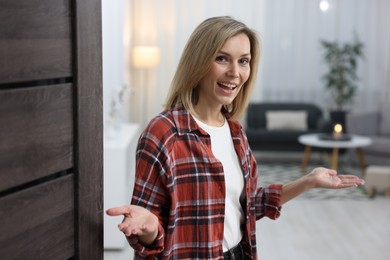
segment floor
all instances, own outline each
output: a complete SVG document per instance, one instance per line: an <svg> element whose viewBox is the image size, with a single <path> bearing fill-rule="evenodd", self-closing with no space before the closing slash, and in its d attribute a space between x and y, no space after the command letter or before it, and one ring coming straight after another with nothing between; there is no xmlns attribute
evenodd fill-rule
<svg viewBox="0 0 390 260"><path fill-rule="evenodd" d="M368 200L319 200L297 199L289 202L283 207L282 214L278 220L263 219L257 222L257 238L259 259L282 260L286 259L293 260L334 260L345 259L362 260L371 259L382 260L389 259L390 251L389 243L390 235L390 197L379 196ZM281 157L267 153L255 155L261 161L274 160L279 157L281 162L301 162L301 154L287 154ZM312 155L311 160L327 167L329 160L324 154L316 153ZM340 158L340 167L347 169L354 166L350 164L353 154L347 153ZM359 172L355 174L362 176Z"/></svg>
<svg viewBox="0 0 390 260"><path fill-rule="evenodd" d="M341 259L362 260L370 259L381 260L389 259L390 251L389 241L390 237L390 197L378 196L369 200L321 200L299 199L288 202L282 209L282 214L278 220L263 219L257 222L257 239L259 259L272 260L337 260ZM132 259L133 253L129 246L124 251L105 251L104 260L123 260Z"/></svg>
<svg viewBox="0 0 390 260"><path fill-rule="evenodd" d="M291 201L284 206L281 217L275 221L267 219L263 219L257 222L257 234L259 258L267 260L306 260L334 260L343 259L364 260L369 259L382 260L389 259L390 251L389 243L390 235L390 198L379 196L374 199L367 201L323 201L301 200ZM122 251L105 251L104 260L125 260L132 259L132 249L128 247Z"/></svg>
<svg viewBox="0 0 390 260"><path fill-rule="evenodd" d="M105 250L104 253L104 260L126 260L133 259L133 251L129 246L122 250L108 250L110 251Z"/></svg>
<svg viewBox="0 0 390 260"><path fill-rule="evenodd" d="M362 260L371 259L382 260L389 259L390 251L389 243L390 235L390 198L382 197L367 201L327 201L295 200L286 204L279 219L275 221L265 219L258 221L257 230L260 259L282 260L286 259L313 260L332 260L345 259Z"/></svg>

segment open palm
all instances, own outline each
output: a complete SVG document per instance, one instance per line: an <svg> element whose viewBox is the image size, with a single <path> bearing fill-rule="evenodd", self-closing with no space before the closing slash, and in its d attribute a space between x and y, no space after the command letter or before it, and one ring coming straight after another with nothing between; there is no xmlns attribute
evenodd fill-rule
<svg viewBox="0 0 390 260"><path fill-rule="evenodd" d="M124 205L126 206L112 208L107 210L106 213L111 216L115 216L124 215L124 218L121 224L118 225L119 230L123 232L127 236L133 235L144 236L153 236L153 234L157 234L158 226L158 220L157 216L152 213L148 210L142 207L133 205Z"/></svg>
<svg viewBox="0 0 390 260"><path fill-rule="evenodd" d="M307 176L312 179L313 186L317 188L330 188L337 189L355 187L364 184L364 181L358 177L354 175L348 175L340 174L339 176L335 170L320 167L315 169Z"/></svg>

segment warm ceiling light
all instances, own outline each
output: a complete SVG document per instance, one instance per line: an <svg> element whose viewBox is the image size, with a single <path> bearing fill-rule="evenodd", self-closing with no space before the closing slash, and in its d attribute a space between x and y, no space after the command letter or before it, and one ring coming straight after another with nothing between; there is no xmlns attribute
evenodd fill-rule
<svg viewBox="0 0 390 260"><path fill-rule="evenodd" d="M322 0L320 3L320 7L321 11L325 12L326 11L329 9L329 5L328 1L324 0Z"/></svg>

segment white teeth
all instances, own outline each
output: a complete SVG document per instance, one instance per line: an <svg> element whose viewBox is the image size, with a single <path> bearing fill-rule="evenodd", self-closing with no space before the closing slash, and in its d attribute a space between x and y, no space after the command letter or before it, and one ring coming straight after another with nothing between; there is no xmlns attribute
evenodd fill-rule
<svg viewBox="0 0 390 260"><path fill-rule="evenodd" d="M219 84L229 88L232 90L237 86L234 84L223 83L219 83Z"/></svg>

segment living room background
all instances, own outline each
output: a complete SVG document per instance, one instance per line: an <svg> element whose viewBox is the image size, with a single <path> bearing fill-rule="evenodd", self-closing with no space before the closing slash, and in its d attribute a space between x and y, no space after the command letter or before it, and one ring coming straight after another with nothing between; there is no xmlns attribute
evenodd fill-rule
<svg viewBox="0 0 390 260"><path fill-rule="evenodd" d="M387 15L390 10L390 2L385 0L329 0L329 10L323 11L319 8L320 0L275 0L271 1L263 0L230 1L222 0L185 0L141 0L120 0L113 2L103 1L103 42L105 107L104 112L106 117L109 112L110 101L125 84L127 88L123 117L125 121L144 123L160 111L182 51L191 31L202 21L210 16L229 15L240 20L259 32L262 42L262 57L260 71L252 99L254 101L311 101L326 111L330 109L330 101L327 97L322 77L326 70L320 40L337 41L343 43L351 41L355 33L364 45L363 51L365 58L358 63L358 88L355 103L350 107L350 111L356 112L377 110L382 102L390 101L390 16ZM160 63L154 68L143 70L133 67L131 61L131 48L139 46L157 46L160 51ZM146 94L148 102L140 102L142 94Z"/></svg>
<svg viewBox="0 0 390 260"><path fill-rule="evenodd" d="M328 0L329 8L326 12L320 10L320 0L114 0L102 0L103 58L103 89L105 126L110 123L110 114L115 115L118 121L131 122L105 139L105 208L127 203L131 195L134 172L135 149L139 134L147 122L160 111L184 46L191 32L202 21L210 16L230 15L258 31L262 41L262 55L260 71L251 101L311 102L320 107L326 115L330 106L321 77L326 71L320 40L350 42L356 34L364 45L364 60L359 60L358 67L359 82L355 103L348 109L353 113L373 111L390 102L390 0ZM316 196L309 194L310 199L293 202L287 206L287 213L275 224L266 221L259 223L257 232L261 241L261 259L387 259L389 230L387 223L390 216L388 198L368 198L362 189L353 189L343 197L338 194L323 194L320 190ZM261 181L273 183L286 183L301 176L301 160L304 152L298 152L289 157L271 153L261 157ZM123 218L105 222L105 259L129 259L133 252L116 227ZM153 46L160 50L159 64L150 68L137 68L132 62L134 46ZM319 153L311 162L327 165L327 157ZM362 120L357 121L362 125L380 127ZM340 201L344 197L353 200ZM371 220L375 211L375 221ZM354 150L352 158L357 157Z"/></svg>

